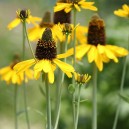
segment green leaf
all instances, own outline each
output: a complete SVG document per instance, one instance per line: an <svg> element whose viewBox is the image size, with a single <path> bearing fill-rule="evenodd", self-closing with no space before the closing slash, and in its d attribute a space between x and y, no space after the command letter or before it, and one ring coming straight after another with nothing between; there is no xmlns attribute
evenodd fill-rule
<svg viewBox="0 0 129 129"><path fill-rule="evenodd" d="M75 91L75 86L72 84L71 84L68 86L68 90L70 94L73 94Z"/></svg>
<svg viewBox="0 0 129 129"><path fill-rule="evenodd" d="M128 103L129 103L129 96L126 96L122 94L119 94L119 95L122 99L123 100Z"/></svg>
<svg viewBox="0 0 129 129"><path fill-rule="evenodd" d="M40 92L44 95L42 96L46 96L46 94L43 88L41 87L43 86L39 86Z"/></svg>

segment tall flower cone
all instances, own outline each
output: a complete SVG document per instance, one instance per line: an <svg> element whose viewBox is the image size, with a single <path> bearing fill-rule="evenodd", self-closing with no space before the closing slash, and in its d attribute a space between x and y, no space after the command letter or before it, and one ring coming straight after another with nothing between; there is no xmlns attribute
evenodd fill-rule
<svg viewBox="0 0 129 129"><path fill-rule="evenodd" d="M101 71L103 70L103 63L107 63L111 60L112 60L116 63L118 63L118 58L116 57L122 57L128 55L128 51L125 49L124 48L113 45L107 45L106 43L105 26L104 22L98 15L94 15L89 23L89 27L88 31L87 42L86 44L78 45L76 48L77 51L76 56L77 59L81 60L84 55L87 54L89 63L93 62L94 61L100 72ZM72 54L73 53L73 49L71 49L67 51L69 52L67 53Z"/></svg>
<svg viewBox="0 0 129 129"><path fill-rule="evenodd" d="M13 21L8 24L7 28L10 30L11 30L17 26L21 23L24 21L22 20L26 20L27 23L31 23L35 25L38 23L35 23L41 21L41 18L37 17L33 17L30 13L31 13L30 10L17 10L16 12L17 16L16 17Z"/></svg>
<svg viewBox="0 0 129 129"><path fill-rule="evenodd" d="M40 73L42 72L46 73L48 77L49 83L53 83L54 81L54 72L56 68L56 64L68 77L72 77L72 73L74 72L74 68L70 65L63 62L58 59L60 58L64 58L68 55L63 54L57 55L56 49L56 45L55 41L54 41L52 36L52 32L50 28L46 28L43 34L41 39L39 39L36 49L36 53L35 54L36 60L34 59L27 60L19 63L14 66L14 68L17 72L19 74L25 71L30 67L34 65L34 75L35 79L38 79L40 77Z"/></svg>

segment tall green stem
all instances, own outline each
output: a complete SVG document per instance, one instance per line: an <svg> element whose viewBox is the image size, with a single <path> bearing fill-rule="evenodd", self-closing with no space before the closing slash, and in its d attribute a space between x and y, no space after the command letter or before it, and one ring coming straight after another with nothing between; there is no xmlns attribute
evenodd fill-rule
<svg viewBox="0 0 129 129"><path fill-rule="evenodd" d="M94 65L93 78L93 103L92 116L92 129L97 129L97 68L95 64Z"/></svg>
<svg viewBox="0 0 129 129"><path fill-rule="evenodd" d="M31 45L28 37L26 26L26 22L24 20L23 22L24 34L26 36L29 47L32 55L35 60L37 60L35 58L35 54L34 53Z"/></svg>
<svg viewBox="0 0 129 129"><path fill-rule="evenodd" d="M17 100L18 92L17 94L18 90L18 86L16 84L14 87L14 106L15 120L15 129L18 129L18 122L17 109Z"/></svg>
<svg viewBox="0 0 129 129"><path fill-rule="evenodd" d="M28 117L27 103L27 99L26 95L27 97L26 89L25 78L25 74L24 76L23 88L24 96L24 106L25 110L26 120L28 128L29 129L30 129L29 116ZM25 58L25 40L26 36L25 38L26 30L26 24L24 20L23 23L23 61Z"/></svg>
<svg viewBox="0 0 129 129"><path fill-rule="evenodd" d="M64 74L62 71L61 76L61 83L59 80L56 88L56 113L55 120L54 129L57 129L59 120L60 113L61 103L61 99L62 87L64 80ZM66 35L66 42L64 44L64 52L68 51L67 50L68 39L68 35ZM64 58L64 62L66 62L66 58Z"/></svg>
<svg viewBox="0 0 129 129"><path fill-rule="evenodd" d="M127 57L126 55L123 68L121 81L120 88L120 94L123 92L124 82L126 71L127 61ZM122 98L119 98L119 102L117 106L115 117L113 125L113 128L111 129L116 129L119 115L120 111L121 99Z"/></svg>
<svg viewBox="0 0 129 129"><path fill-rule="evenodd" d="M48 82L47 73L45 76L45 80L46 94L46 100L47 106L46 104L47 108L47 129L52 129L51 126L51 107L50 94L50 88Z"/></svg>
<svg viewBox="0 0 129 129"><path fill-rule="evenodd" d="M82 83L81 85L78 85L78 94L77 107L76 113L75 124L75 129L77 129L78 123L79 114L80 104L80 99L81 87Z"/></svg>
<svg viewBox="0 0 129 129"><path fill-rule="evenodd" d="M74 50L73 59L73 66L75 69L76 57L76 28L74 31L74 35L73 46ZM74 91L72 98L73 112L73 119L74 129L75 127L75 93ZM74 28L76 24L76 10L74 10L73 14L74 12L73 20L74 18ZM73 76L73 83L72 81L73 85L75 85L75 80Z"/></svg>

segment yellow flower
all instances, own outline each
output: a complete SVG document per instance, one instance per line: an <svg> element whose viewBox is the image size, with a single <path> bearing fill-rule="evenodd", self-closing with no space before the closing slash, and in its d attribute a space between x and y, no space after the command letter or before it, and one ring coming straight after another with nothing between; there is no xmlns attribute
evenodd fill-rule
<svg viewBox="0 0 129 129"><path fill-rule="evenodd" d="M35 57L36 55L36 60L34 59L27 60L19 63L14 66L14 69L18 72L16 73L21 73L25 71L30 67L34 65L34 75L35 79L38 79L40 77L40 73L43 72L47 74L48 75L48 79L50 83L53 83L54 81L54 72L56 68L56 64L68 77L72 77L72 73L74 72L74 68L70 65L59 60L59 58L64 58L67 56L64 54L57 55L56 49L56 45L55 42L52 37L52 33L50 28L46 28L43 34L41 39L39 39L36 50Z"/></svg>
<svg viewBox="0 0 129 129"><path fill-rule="evenodd" d="M0 69L0 73L1 79L2 80L6 81L8 85L9 84L11 83L14 84L21 84L24 79L24 73L17 74L15 70L13 70L14 65L18 63L19 62L15 61L10 65ZM27 71L25 71L25 82L29 81L27 80L29 79L33 79L33 71L31 69L27 69Z"/></svg>
<svg viewBox="0 0 129 129"><path fill-rule="evenodd" d="M91 76L87 74L80 74L75 72L74 75L76 82L82 84L87 83L91 78Z"/></svg>
<svg viewBox="0 0 129 129"><path fill-rule="evenodd" d="M12 22L8 24L7 28L10 30L14 28L20 24L21 22L26 21L27 23L31 23L35 25L36 25L37 20L38 22L41 21L41 18L37 17L32 17L34 16L30 15L30 10L17 10L16 12L17 16Z"/></svg>
<svg viewBox="0 0 129 129"><path fill-rule="evenodd" d="M61 38L61 33L57 27L58 26L53 25L55 24L51 22L50 19L51 19L50 16L50 12L46 12L41 22L39 22L41 23L29 29L28 30L28 36L30 41L35 41L39 39L41 38L39 37L41 37L43 33L46 28L51 28L53 34L53 38L57 41L59 38L61 41L60 36Z"/></svg>
<svg viewBox="0 0 129 129"><path fill-rule="evenodd" d="M89 63L93 62L94 61L99 70L102 71L103 69L103 63L106 63L110 61L110 59L117 63L118 61L118 57L126 56L128 53L129 52L125 49L117 46L111 45L106 45L105 38L105 30L104 21L101 19L96 15L92 17L92 19L89 24L88 34L87 38L88 42L87 44L78 45L76 48L77 53L76 54L76 58L81 60L84 55L86 54L88 55L88 59ZM68 54L70 55L73 54L73 48L71 49L69 49L67 53Z"/></svg>
<svg viewBox="0 0 129 129"><path fill-rule="evenodd" d="M94 2L87 2L84 0L68 0L68 2L64 3L66 2L57 2L56 6L54 8L54 12L57 12L63 10L67 13L69 13L72 9L76 9L77 11L81 11L81 8L85 9L94 10L92 11L97 11L97 9L94 5L93 7Z"/></svg>
<svg viewBox="0 0 129 129"><path fill-rule="evenodd" d="M74 33L71 33L75 30L73 29L76 29L76 35L77 43L81 43L81 44L85 42L86 42L86 36L88 29L87 27L79 25L79 24L74 27L73 24L63 23L65 24L59 24L57 25L61 28L58 29L60 29L62 33L60 35L60 39L58 39L62 42L66 40L65 38L66 36L64 35L69 35L68 38L68 42L71 42L74 38Z"/></svg>
<svg viewBox="0 0 129 129"><path fill-rule="evenodd" d="M129 6L125 4L122 6L122 9L117 9L119 10L114 11L114 14L121 17L125 17L129 18Z"/></svg>

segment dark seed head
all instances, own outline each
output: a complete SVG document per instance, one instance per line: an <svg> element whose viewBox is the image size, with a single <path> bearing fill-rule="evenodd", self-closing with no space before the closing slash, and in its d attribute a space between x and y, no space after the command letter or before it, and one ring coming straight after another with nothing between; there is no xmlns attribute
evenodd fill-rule
<svg viewBox="0 0 129 129"><path fill-rule="evenodd" d="M21 10L19 16L21 19L25 19L28 18L28 11L26 10Z"/></svg>
<svg viewBox="0 0 129 129"><path fill-rule="evenodd" d="M106 40L105 33L105 27L104 22L98 15L94 15L91 19L91 21L89 23L88 34L87 38L88 42L88 44L91 44L97 46L98 44L105 45L106 41L104 40Z"/></svg>
<svg viewBox="0 0 129 129"><path fill-rule="evenodd" d="M54 13L54 22L55 24L62 23L60 24L67 23L71 23L71 12L67 13L63 10L59 11Z"/></svg>
<svg viewBox="0 0 129 129"><path fill-rule="evenodd" d="M47 28L51 28L55 25L52 23L51 22L51 16L50 12L47 11L44 15L42 20L39 25L42 29L44 27Z"/></svg>
<svg viewBox="0 0 129 129"><path fill-rule="evenodd" d="M16 64L20 62L20 58L18 54L15 54L13 58L13 61L10 66L11 68L12 70L13 68Z"/></svg>
<svg viewBox="0 0 129 129"><path fill-rule="evenodd" d="M41 60L44 59L52 60L52 59L56 58L57 52L56 44L54 40L52 38L52 33L50 28L46 28L43 34L41 39L39 39L36 49L36 53L35 54L37 59Z"/></svg>

